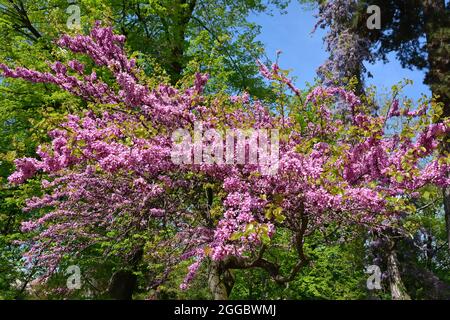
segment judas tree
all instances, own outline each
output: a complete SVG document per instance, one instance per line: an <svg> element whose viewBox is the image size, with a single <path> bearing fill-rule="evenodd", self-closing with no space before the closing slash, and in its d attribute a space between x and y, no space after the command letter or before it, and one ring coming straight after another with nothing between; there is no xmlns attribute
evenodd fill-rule
<svg viewBox="0 0 450 320"><path fill-rule="evenodd" d="M449 129L446 120L440 123L431 122L436 109L425 103L415 111L400 107L399 101L394 99L386 115L374 116L357 95L342 87L316 87L306 94L301 93L275 64L270 68L260 64L262 76L287 86L293 93L289 112L278 113L246 95L229 97L204 95L207 76L197 73L191 87L177 88L164 84L151 86L133 59L128 59L124 47L125 37L114 34L112 29L97 25L88 36L63 36L57 43L77 55L89 56L96 67L89 69L79 60L59 61L50 64L51 71L43 72L0 64L2 76L55 85L85 100L92 109L84 113L69 115L66 121L48 134L52 141L37 148L37 158L16 159L16 170L9 178L10 183L20 184L36 176L42 183L42 196L29 199L25 208L33 217L21 226L30 236L22 245L27 247L27 261L40 267L42 280L50 279L65 259L95 256L120 258L127 265L143 260L163 266L163 270L149 280L153 288L164 282L173 270L186 261L190 261L186 276L180 287L185 290L203 264L208 266L208 284L214 298L227 298L233 285L232 269L264 269L274 281L281 284L292 281L311 260L305 247L305 239L312 234L323 231L331 224L343 229L356 225L374 232L390 228L401 230L400 217L413 209L408 200L419 197L419 189L431 184L443 187L448 185L449 158L437 152L439 142ZM202 161L173 162L173 154L181 142L172 135L181 129L192 134L200 121L203 132L214 128L219 136L194 139L191 151L200 145L207 151L228 145L221 142L220 133L234 129L278 130L279 134L279 151L269 156L277 159L277 169L268 175L260 164L267 152L258 149L258 162L224 161L202 151ZM284 239L289 239L283 250L295 252L295 261L280 261L269 254ZM393 118L404 119L409 124L396 132L386 131L386 122ZM261 143L257 140L244 140L245 146L240 149L248 160L252 143ZM237 157L238 142L230 150L225 150ZM103 77L114 83L108 86Z"/></svg>

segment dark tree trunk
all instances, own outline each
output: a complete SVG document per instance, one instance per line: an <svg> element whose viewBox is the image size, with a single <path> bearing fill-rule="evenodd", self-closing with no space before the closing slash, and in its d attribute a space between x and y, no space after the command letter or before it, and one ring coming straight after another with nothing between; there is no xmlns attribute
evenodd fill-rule
<svg viewBox="0 0 450 320"><path fill-rule="evenodd" d="M429 69L426 76L425 83L429 85L434 96L438 97L437 101L443 103L443 117L450 117L450 76L449 72L450 60L449 51L450 43L449 35L450 25L450 20L449 13L445 6L445 0L423 0L426 39L427 41L428 65ZM444 188L443 193L446 224L448 245L450 251L450 188ZM450 152L450 144L447 140L442 147L442 152L446 153Z"/></svg>
<svg viewBox="0 0 450 320"><path fill-rule="evenodd" d="M433 94L439 96L438 101L444 103L444 116L450 116L450 94L449 89L450 81L449 70L450 60L449 51L450 47L448 34L450 29L449 12L445 6L445 0L423 0L425 29L426 37L426 46L428 57L428 71L424 82L429 85Z"/></svg>
<svg viewBox="0 0 450 320"><path fill-rule="evenodd" d="M446 223L447 239L448 245L448 249L450 252L450 188L448 187L443 189L444 207L445 219ZM447 142L447 147L448 149L449 145Z"/></svg>
<svg viewBox="0 0 450 320"><path fill-rule="evenodd" d="M108 292L111 298L117 300L131 300L137 282L137 278L132 271L126 270L120 270L113 274L109 285Z"/></svg>
<svg viewBox="0 0 450 320"><path fill-rule="evenodd" d="M136 288L137 282L137 276L133 273L138 267L143 255L143 247L136 247L133 253L129 256L127 260L127 264L130 269L123 269L116 272L112 275L109 285L108 289L108 293L112 299L121 300L131 300L133 293Z"/></svg>
<svg viewBox="0 0 450 320"><path fill-rule="evenodd" d="M166 18L162 18L162 23L165 30L165 35L169 48L169 54L167 58L166 70L167 70L171 78L172 83L176 83L180 79L186 63L186 56L185 52L186 40L186 32L196 6L196 0L177 0L172 4L169 12L173 12Z"/></svg>

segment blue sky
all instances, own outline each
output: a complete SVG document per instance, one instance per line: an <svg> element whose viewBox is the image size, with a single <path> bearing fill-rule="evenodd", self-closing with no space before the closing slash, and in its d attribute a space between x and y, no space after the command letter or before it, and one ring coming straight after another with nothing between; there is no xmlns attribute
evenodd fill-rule
<svg viewBox="0 0 450 320"><path fill-rule="evenodd" d="M304 87L305 82L313 82L316 75L316 69L328 58L322 39L325 33L323 29L317 29L315 33L311 33L316 22L315 10L306 8L294 1L287 8L288 13L283 15L276 13L272 16L265 14L253 15L249 18L262 27L258 40L262 41L265 45L268 57L274 60L277 50L281 50L280 67L291 70L291 75L297 78L296 83L299 88ZM380 94L389 92L390 87L405 78L413 80L414 84L403 89L405 95L416 100L423 94L430 95L430 90L423 83L424 71L403 69L393 53L389 58L389 63L385 64L378 62L374 64L366 64L367 69L372 73L373 77L367 79L366 84L375 84Z"/></svg>

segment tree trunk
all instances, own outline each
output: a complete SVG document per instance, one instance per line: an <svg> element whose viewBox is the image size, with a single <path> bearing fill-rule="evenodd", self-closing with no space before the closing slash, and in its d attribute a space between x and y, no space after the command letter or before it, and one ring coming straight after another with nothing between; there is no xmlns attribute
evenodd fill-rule
<svg viewBox="0 0 450 320"><path fill-rule="evenodd" d="M213 296L214 300L227 300L231 289L229 285L226 280L226 274L228 271L223 271L220 262L215 261L211 261L209 269L208 280L208 284L211 292Z"/></svg>
<svg viewBox="0 0 450 320"><path fill-rule="evenodd" d="M187 58L185 54L186 40L186 32L196 6L197 2L196 0L178 0L169 3L170 7L168 9L169 14L164 17L161 17L165 32L166 41L169 47L169 54L167 57L167 61L166 68L171 78L171 82L174 84L181 78L183 70L185 66Z"/></svg>
<svg viewBox="0 0 450 320"><path fill-rule="evenodd" d="M119 300L132 300L132 295L136 285L137 279L136 275L134 275L131 271L127 270L120 270L113 274L110 281L108 292L112 299Z"/></svg>
<svg viewBox="0 0 450 320"><path fill-rule="evenodd" d="M139 264L142 258L143 254L143 247L138 246L127 260L127 263L130 269L123 269L116 272L112 275L109 285L108 292L111 298L117 300L131 300L133 293L136 288L137 282L137 277L132 271L136 271Z"/></svg>
<svg viewBox="0 0 450 320"><path fill-rule="evenodd" d="M448 249L450 252L450 188L448 187L443 189L444 207L445 216L446 226L447 235ZM447 142L447 147L449 147L449 145Z"/></svg>
<svg viewBox="0 0 450 320"><path fill-rule="evenodd" d="M401 277L397 255L394 249L389 252L387 264L389 277L390 281L390 288L392 300L411 300L410 296L407 294L406 289L401 278Z"/></svg>
<svg viewBox="0 0 450 320"><path fill-rule="evenodd" d="M450 28L449 21L449 13L445 6L445 0L423 0L426 39L427 41L428 65L429 69L424 82L430 86L433 96L438 96L437 101L443 103L443 112L442 117L450 117L450 78L449 67L450 63L449 52L449 32ZM443 188L443 194L448 246L450 252L450 188ZM446 153L450 152L450 143L445 141L441 152Z"/></svg>
<svg viewBox="0 0 450 320"><path fill-rule="evenodd" d="M445 6L445 0L422 0L423 4L426 41L426 46L428 57L428 71L425 78L425 83L429 85L433 94L439 96L438 101L444 103L444 112L443 116L450 116L450 93L448 89L450 84L449 66L450 62L449 51L450 47L449 40L449 31L450 27L449 18L449 13Z"/></svg>

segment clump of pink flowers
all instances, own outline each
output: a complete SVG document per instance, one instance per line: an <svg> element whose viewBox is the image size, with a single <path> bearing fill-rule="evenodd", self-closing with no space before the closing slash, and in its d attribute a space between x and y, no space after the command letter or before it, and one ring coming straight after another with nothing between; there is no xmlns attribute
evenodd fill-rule
<svg viewBox="0 0 450 320"><path fill-rule="evenodd" d="M230 257L246 258L256 254L262 246L269 246L278 229L288 229L301 247L305 236L331 222L338 221L344 224L357 224L373 229L383 228L387 221L394 221L404 202L415 195L417 190L429 184L448 186L449 160L436 154L439 142L449 130L448 122L432 124L425 107L414 113L403 113L408 117L422 117L422 125L416 128L415 138L385 133L386 116L376 116L364 111L361 100L353 93L341 87L316 87L307 96L300 110L311 114L305 126L300 125L293 111L284 121L258 101L250 101L248 94L221 101L202 96L208 77L198 73L191 88L182 89L163 84L151 89L147 86L134 60L129 60L123 46L126 37L114 34L112 29L96 25L89 36L62 36L57 45L91 58L96 68L107 68L114 77L115 86L97 77L95 70L87 74L81 61L55 62L46 73L21 68L11 69L6 64L0 64L3 77L55 84L62 89L93 103L104 106L104 112L70 115L60 129L49 132L52 143L38 147L36 158L16 159L16 170L9 178L10 183L20 184L39 173L42 177L43 196L30 199L25 210L46 209L40 216L23 224L22 231L31 233L27 258L34 259L51 274L57 267L64 255L80 253L86 248L111 240L110 233L115 232L114 242L134 234L159 235L170 229L171 238L161 237L160 248L173 248L174 256L167 259L168 267L188 259L194 260L181 287L186 288L206 258L221 262ZM172 163L170 154L173 147L172 132L178 128L192 130L195 121L203 121L205 128L277 128L284 134L280 142L279 168L275 175L262 175L258 165L191 164L181 165ZM268 78L285 84L299 97L302 93L274 66L270 69L260 64L261 73ZM343 104L351 116L350 122L332 110L336 103ZM205 188L211 192L214 203L202 203ZM400 115L398 102L394 102L388 117ZM299 260L304 258L300 247Z"/></svg>

